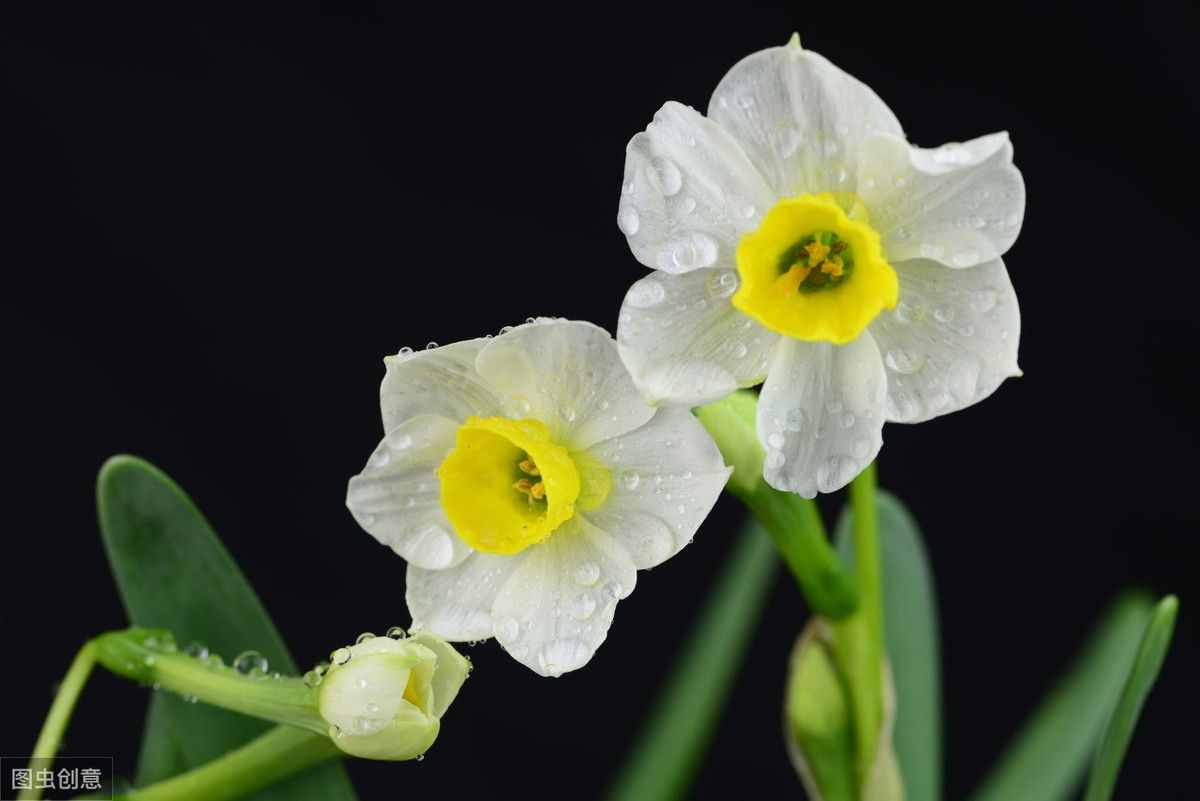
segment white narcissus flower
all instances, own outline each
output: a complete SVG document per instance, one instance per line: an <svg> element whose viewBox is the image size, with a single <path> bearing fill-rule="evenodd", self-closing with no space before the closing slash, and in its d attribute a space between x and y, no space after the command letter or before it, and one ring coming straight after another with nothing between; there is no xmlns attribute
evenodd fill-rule
<svg viewBox="0 0 1200 801"><path fill-rule="evenodd" d="M427 632L416 632L405 638L363 636L357 644L334 651L332 665L319 681L318 712L329 725L329 736L342 751L363 758L386 760L407 760L419 757L433 744L440 730L440 721L469 674L470 663L448 643Z"/></svg>
<svg viewBox="0 0 1200 801"><path fill-rule="evenodd" d="M1020 324L1018 304L1001 256L1014 243L1023 218L1025 191L1005 133L929 150L908 145L896 117L872 90L816 53L802 49L796 37L788 45L753 53L731 69L712 95L707 115L669 101L628 145L618 223L637 259L656 272L631 286L623 304L618 331L619 349L638 386L653 403L701 404L764 381L756 425L767 454L763 474L772 486L809 497L843 487L874 458L881 446L883 422L919 422L968 406L989 395L1007 377L1020 374L1016 358Z"/></svg>
<svg viewBox="0 0 1200 801"><path fill-rule="evenodd" d="M415 625L457 642L494 637L515 658L541 675L557 675L586 665L606 636L618 601L633 591L637 570L656 566L684 548L710 510L730 474L714 442L686 408L653 408L643 400L623 365L610 334L588 323L541 319L487 339L478 339L388 359L380 395L386 435L361 473L350 480L347 503L359 525L407 560L407 603Z"/></svg>

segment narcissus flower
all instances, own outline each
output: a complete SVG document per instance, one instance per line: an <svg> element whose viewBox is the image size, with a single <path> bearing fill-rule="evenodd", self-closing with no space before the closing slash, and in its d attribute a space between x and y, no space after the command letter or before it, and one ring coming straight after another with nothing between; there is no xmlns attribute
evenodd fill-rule
<svg viewBox="0 0 1200 801"><path fill-rule="evenodd" d="M384 760L407 760L420 756L433 744L440 730L440 719L456 696L469 673L470 663L445 641L427 632L416 632L405 638L363 636L358 643L334 651L331 665L318 684L318 704L320 716L329 724L329 735L340 749L354 756Z"/></svg>
<svg viewBox="0 0 1200 801"><path fill-rule="evenodd" d="M670 101L628 145L618 223L638 260L656 272L631 286L622 308L618 332L619 350L639 387L653 403L701 404L765 380L756 424L767 452L763 475L772 486L810 497L842 487L878 454L884 421L917 422L968 406L989 395L1007 377L1019 374L1016 359L1020 323L1017 301L1001 257L1017 237L1024 211L1024 186L1005 133L929 150L909 145L895 116L873 91L794 39L786 46L759 51L742 60L718 84L705 115Z"/></svg>
<svg viewBox="0 0 1200 801"><path fill-rule="evenodd" d="M612 337L589 323L540 319L497 336L389 358L380 394L386 435L361 473L350 480L347 503L359 525L407 560L407 602L415 625L457 642L495 638L513 657L542 675L558 675L586 664L607 635L617 602L633 591L637 570L656 566L686 546L714 503L730 472L708 434L685 408L652 408L642 398L622 364Z"/></svg>

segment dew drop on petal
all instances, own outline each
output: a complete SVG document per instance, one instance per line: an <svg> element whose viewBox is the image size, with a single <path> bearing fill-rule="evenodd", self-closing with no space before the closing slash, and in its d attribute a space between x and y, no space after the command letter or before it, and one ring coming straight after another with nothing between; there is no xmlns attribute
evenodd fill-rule
<svg viewBox="0 0 1200 801"><path fill-rule="evenodd" d="M661 283L652 277L648 277L640 280L631 287L625 299L628 303L636 308L651 308L660 304L665 298L665 289Z"/></svg>
<svg viewBox="0 0 1200 801"><path fill-rule="evenodd" d="M618 228L627 236L634 236L640 228L640 218L636 209L631 206L626 206L620 210L618 217Z"/></svg>
<svg viewBox="0 0 1200 801"><path fill-rule="evenodd" d="M600 568L595 562L588 561L580 564L573 570L573 578L580 586L592 586L599 580L600 574Z"/></svg>

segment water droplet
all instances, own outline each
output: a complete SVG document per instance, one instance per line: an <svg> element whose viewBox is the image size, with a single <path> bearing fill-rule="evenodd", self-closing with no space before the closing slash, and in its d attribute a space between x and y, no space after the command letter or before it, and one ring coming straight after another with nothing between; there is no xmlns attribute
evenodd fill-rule
<svg viewBox="0 0 1200 801"><path fill-rule="evenodd" d="M765 460L765 464L768 468L775 469L781 468L786 463L786 456L779 450L768 450Z"/></svg>
<svg viewBox="0 0 1200 801"><path fill-rule="evenodd" d="M411 447L413 443L412 437L408 433L401 431L393 431L387 436L387 440L389 447L395 450L405 450Z"/></svg>
<svg viewBox="0 0 1200 801"><path fill-rule="evenodd" d="M981 259L979 252L975 250L966 250L955 254L952 258L953 265L957 267L969 267L978 263Z"/></svg>
<svg viewBox="0 0 1200 801"><path fill-rule="evenodd" d="M350 659L352 655L350 649L347 647L340 647L330 654L330 660L334 666L338 666L345 665Z"/></svg>
<svg viewBox="0 0 1200 801"><path fill-rule="evenodd" d="M855 425L857 417L853 414L848 412L841 417L841 424L843 428L848 429L852 428Z"/></svg>
<svg viewBox="0 0 1200 801"><path fill-rule="evenodd" d="M778 431L768 435L768 444L773 448L779 449L783 448L786 443L786 438L784 434Z"/></svg>
<svg viewBox="0 0 1200 801"><path fill-rule="evenodd" d="M435 341L429 341L424 348L427 350L431 350L435 349L439 347L438 343Z"/></svg>
<svg viewBox="0 0 1200 801"><path fill-rule="evenodd" d="M185 647L184 652L187 656L203 661L207 661L210 653L208 647L198 642L192 642Z"/></svg>
<svg viewBox="0 0 1200 801"><path fill-rule="evenodd" d="M636 308L651 308L661 303L665 298L665 289L661 283L652 277L646 277L632 285L626 296L626 301Z"/></svg>
<svg viewBox="0 0 1200 801"><path fill-rule="evenodd" d="M971 307L975 312L983 314L989 312L996 306L998 299L998 294L995 290L986 289L972 293L970 300Z"/></svg>
<svg viewBox="0 0 1200 801"><path fill-rule="evenodd" d="M630 491L636 490L640 483L641 478L639 472L629 469L621 472L620 479L623 486Z"/></svg>
<svg viewBox="0 0 1200 801"><path fill-rule="evenodd" d="M398 640L406 638L406 633L404 628L399 626L392 626L387 629L386 634L387 637Z"/></svg>
<svg viewBox="0 0 1200 801"><path fill-rule="evenodd" d="M681 213L686 216L694 212L697 206L696 200L689 196L683 199L681 205Z"/></svg>
<svg viewBox="0 0 1200 801"><path fill-rule="evenodd" d="M945 248L941 245L933 243L922 243L919 247L919 255L924 258L937 260L944 256Z"/></svg>
<svg viewBox="0 0 1200 801"><path fill-rule="evenodd" d="M912 353L900 348L896 348L888 351L885 356L885 362L888 368L897 373L907 375L918 372L925 364L925 355L917 353Z"/></svg>
<svg viewBox="0 0 1200 801"><path fill-rule="evenodd" d="M315 669L313 669L306 672L303 677L303 681L306 686L313 688L319 686L323 679L323 675Z"/></svg>
<svg viewBox="0 0 1200 801"><path fill-rule="evenodd" d="M710 266L716 261L718 254L718 245L711 237L702 233L694 233L680 238L667 245L659 258L659 267L665 270L686 271Z"/></svg>
<svg viewBox="0 0 1200 801"><path fill-rule="evenodd" d="M933 160L937 163L945 165L962 165L971 163L971 154L969 149L960 144L955 143L951 143L942 146L933 151Z"/></svg>
<svg viewBox="0 0 1200 801"><path fill-rule="evenodd" d="M568 612L575 618L579 620L585 620L591 617L596 607L596 601L591 595L585 593L577 596L570 601L568 605Z"/></svg>
<svg viewBox="0 0 1200 801"><path fill-rule="evenodd" d="M257 674L264 675L268 672L269 668L268 662L262 654L256 651L250 650L242 653L238 655L232 664L233 669L243 675L253 675Z"/></svg>
<svg viewBox="0 0 1200 801"><path fill-rule="evenodd" d="M682 176L677 166L671 161L663 156L651 160L651 180L656 182L664 195L671 196L679 192L682 186Z"/></svg>
<svg viewBox="0 0 1200 801"><path fill-rule="evenodd" d="M732 296L739 286L739 278L734 270L725 269L716 271L706 279L706 289L709 296L714 299L724 299Z"/></svg>
<svg viewBox="0 0 1200 801"><path fill-rule="evenodd" d="M577 566L573 572L573 577L576 582L583 586L592 586L599 580L600 574L600 568L595 562L584 562Z"/></svg>
<svg viewBox="0 0 1200 801"><path fill-rule="evenodd" d="M620 211L618 215L618 228L627 236L634 236L638 231L640 227L640 218L636 209L631 206L625 206Z"/></svg>
<svg viewBox="0 0 1200 801"><path fill-rule="evenodd" d="M376 635L371 632L362 632L356 639L356 644L361 644L370 640L375 639Z"/></svg>
<svg viewBox="0 0 1200 801"><path fill-rule="evenodd" d="M943 324L952 322L955 317L955 310L950 307L939 307L934 309L933 316L936 321Z"/></svg>
<svg viewBox="0 0 1200 801"><path fill-rule="evenodd" d="M400 348L397 354L400 358L405 358L413 354L413 347L405 346Z"/></svg>
<svg viewBox="0 0 1200 801"><path fill-rule="evenodd" d="M793 432L801 431L807 424L807 415L801 408L795 408L788 411L785 418L783 427L787 430Z"/></svg>
<svg viewBox="0 0 1200 801"><path fill-rule="evenodd" d="M502 643L506 644L511 643L517 639L520 633L520 624L515 618L507 617L493 623L493 632L496 638Z"/></svg>

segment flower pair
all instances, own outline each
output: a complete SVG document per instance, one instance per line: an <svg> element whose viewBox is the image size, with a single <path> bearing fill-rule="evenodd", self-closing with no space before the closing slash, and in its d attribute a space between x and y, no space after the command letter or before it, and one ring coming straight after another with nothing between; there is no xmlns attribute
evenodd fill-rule
<svg viewBox="0 0 1200 801"><path fill-rule="evenodd" d="M617 602L632 591L638 570L662 563L689 542L729 476L720 453L688 409L764 381L756 421L768 484L809 497L843 487L877 455L884 420L917 423L986 398L1016 367L1019 309L1001 257L1015 239L1024 213L1024 187L1004 133L930 150L909 146L893 113L868 87L793 41L755 54L736 65L717 86L706 115L671 102L629 143L618 221L636 258L656 272L632 285L621 308L617 340L588 323L541 319L492 337L389 358L381 393L385 437L349 488L347 503L361 526L408 561L407 602L415 623L451 640L497 639L508 652L541 675L558 675L586 664L607 634Z"/></svg>

